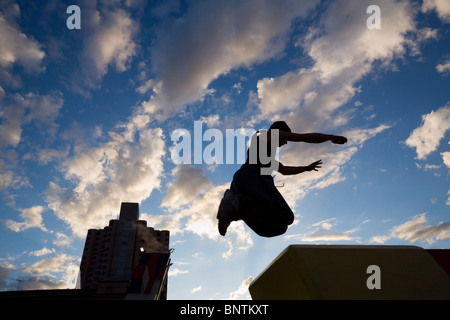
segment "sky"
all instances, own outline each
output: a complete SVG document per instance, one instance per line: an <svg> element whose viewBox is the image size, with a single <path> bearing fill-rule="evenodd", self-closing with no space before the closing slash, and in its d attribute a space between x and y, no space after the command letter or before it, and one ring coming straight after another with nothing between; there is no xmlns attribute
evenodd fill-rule
<svg viewBox="0 0 450 320"><path fill-rule="evenodd" d="M110 219L117 219L122 201L139 202L141 218L157 229L170 230L170 247L174 248L168 286L168 299L249 299L248 286L281 251L291 244L412 245L428 248L450 248L450 240L450 2L446 0L406 1L315 0L307 1L140 1L28 1L2 0L0 8L0 290L68 289L72 270L80 264L87 229L106 227ZM324 162L320 170L293 176L274 175L276 185L294 211L295 220L284 235L272 238L260 238L242 222L232 222L225 237L218 235L216 214L221 199L239 165L245 148L226 135L228 131L244 137L249 130L267 129L275 120L283 120L297 133L317 132L347 136L346 145L290 143L280 149L279 158L284 165L307 165L320 159ZM80 9L78 14L67 7L74 4ZM184 156L184 163L176 162L177 156ZM379 10L367 10L370 5L377 5Z"/></svg>

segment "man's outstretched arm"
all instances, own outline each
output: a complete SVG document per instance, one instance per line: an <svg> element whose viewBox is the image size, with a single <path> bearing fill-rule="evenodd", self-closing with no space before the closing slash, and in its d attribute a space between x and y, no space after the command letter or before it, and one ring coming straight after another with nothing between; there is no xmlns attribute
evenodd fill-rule
<svg viewBox="0 0 450 320"><path fill-rule="evenodd" d="M321 168L322 162L323 161L319 160L307 166L285 166L281 163L279 163L278 172L282 174L283 175L293 175L308 171L319 171L316 169Z"/></svg>
<svg viewBox="0 0 450 320"><path fill-rule="evenodd" d="M296 142L318 143L322 143L328 141L338 144L343 144L347 142L347 138L340 136L318 133L305 133L303 134L287 132L283 131L279 131L279 139Z"/></svg>

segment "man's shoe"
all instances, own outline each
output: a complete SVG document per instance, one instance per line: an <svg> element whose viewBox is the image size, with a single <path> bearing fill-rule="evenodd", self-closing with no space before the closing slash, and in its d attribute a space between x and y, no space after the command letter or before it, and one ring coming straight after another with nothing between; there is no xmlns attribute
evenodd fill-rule
<svg viewBox="0 0 450 320"><path fill-rule="evenodd" d="M225 192L223 197L220 203L218 212L217 216L218 222L218 227L219 233L223 236L225 236L227 229L232 221L238 220L237 215L239 203L238 202L238 196L230 190L228 188Z"/></svg>

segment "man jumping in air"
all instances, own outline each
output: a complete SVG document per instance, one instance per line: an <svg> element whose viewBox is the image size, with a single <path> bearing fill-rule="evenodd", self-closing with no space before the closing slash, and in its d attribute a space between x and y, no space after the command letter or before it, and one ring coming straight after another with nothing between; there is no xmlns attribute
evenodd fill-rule
<svg viewBox="0 0 450 320"><path fill-rule="evenodd" d="M318 143L329 141L336 144L344 144L348 141L345 137L318 133L308 133L304 134L294 133L283 120L272 123L266 135L256 133L247 152L247 160L234 175L230 188L226 190L220 203L217 216L219 233L224 236L230 223L234 221L242 220L257 234L264 237L272 237L284 234L288 226L294 222L294 214L285 200L275 186L271 173L272 169L284 175L293 175L308 171L318 171L322 163L321 159L306 166L285 166L276 160L274 150L284 145L289 141L295 142ZM261 152L260 148L265 147L265 151ZM271 141L275 138L279 141Z"/></svg>

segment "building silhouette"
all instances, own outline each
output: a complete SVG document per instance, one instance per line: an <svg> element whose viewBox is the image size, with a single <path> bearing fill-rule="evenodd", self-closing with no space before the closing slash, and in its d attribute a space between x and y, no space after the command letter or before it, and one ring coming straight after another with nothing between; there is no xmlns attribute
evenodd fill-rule
<svg viewBox="0 0 450 320"><path fill-rule="evenodd" d="M80 281L81 289L95 289L99 292L114 293L116 292L127 291L133 270L139 265L139 262L145 254L154 253L169 253L169 240L170 232L166 230L157 230L147 226L147 222L143 220L139 220L139 208L138 203L122 202L118 220L110 220L109 225L101 229L89 229L87 235L80 267ZM167 283L165 283L163 292L167 290Z"/></svg>
<svg viewBox="0 0 450 320"><path fill-rule="evenodd" d="M169 249L169 242L170 232L166 230L157 230L147 226L147 222L139 219L139 208L138 203L122 202L118 220L110 220L109 225L101 229L89 229L87 235L82 257L78 282L76 289L24 290L0 292L0 299L21 300L25 299L34 301L45 300L167 300L167 287L168 271L171 265L170 255L174 249Z"/></svg>

